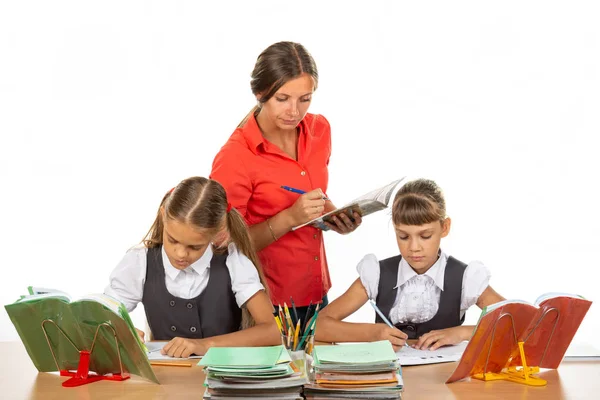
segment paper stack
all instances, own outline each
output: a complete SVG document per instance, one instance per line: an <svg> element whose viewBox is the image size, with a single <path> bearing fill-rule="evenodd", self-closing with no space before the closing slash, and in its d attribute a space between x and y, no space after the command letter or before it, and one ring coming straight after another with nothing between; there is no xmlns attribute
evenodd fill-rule
<svg viewBox="0 0 600 400"><path fill-rule="evenodd" d="M205 367L206 375L205 385L207 388L204 395L205 399L275 398L289 400L301 399L302 386L308 382L304 365L304 360L298 360L293 362L288 351L282 345L267 347L232 347L210 348L198 365Z"/></svg>
<svg viewBox="0 0 600 400"><path fill-rule="evenodd" d="M304 393L307 399L400 399L403 386L400 366L392 346L389 341L379 341L378 342L351 344L343 344L332 346L315 346L313 353L314 378L305 387Z"/></svg>

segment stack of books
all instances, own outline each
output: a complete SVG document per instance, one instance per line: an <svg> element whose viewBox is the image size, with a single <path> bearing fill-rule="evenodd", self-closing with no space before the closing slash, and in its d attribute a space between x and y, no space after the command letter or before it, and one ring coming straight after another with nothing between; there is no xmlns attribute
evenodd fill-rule
<svg viewBox="0 0 600 400"><path fill-rule="evenodd" d="M293 362L288 351L281 345L266 347L222 347L210 348L198 365L205 367L206 377L205 384L206 388L204 398L208 399L271 398L290 400L302 399L302 386L308 382L304 360L298 360Z"/></svg>
<svg viewBox="0 0 600 400"><path fill-rule="evenodd" d="M343 344L332 346L315 346L313 353L313 364L314 376L305 387L304 393L307 399L400 399L403 388L403 384L400 365L392 346L389 341L379 341L378 342L351 344Z"/></svg>

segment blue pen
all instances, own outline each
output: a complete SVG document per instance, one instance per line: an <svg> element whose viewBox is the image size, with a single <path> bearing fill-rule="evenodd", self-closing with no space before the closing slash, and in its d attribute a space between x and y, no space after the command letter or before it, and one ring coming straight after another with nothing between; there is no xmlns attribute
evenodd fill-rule
<svg viewBox="0 0 600 400"><path fill-rule="evenodd" d="M394 328L394 327L391 323L385 316L381 311L376 305L376 303L372 300L374 299L369 299L370 304L371 304L376 312L381 318L390 328ZM410 347L406 342L405 343L405 347Z"/></svg>
<svg viewBox="0 0 600 400"><path fill-rule="evenodd" d="M306 192L302 190L287 186L282 185L281 188L288 191L299 194L305 194ZM323 197L324 200L330 200L326 197Z"/></svg>

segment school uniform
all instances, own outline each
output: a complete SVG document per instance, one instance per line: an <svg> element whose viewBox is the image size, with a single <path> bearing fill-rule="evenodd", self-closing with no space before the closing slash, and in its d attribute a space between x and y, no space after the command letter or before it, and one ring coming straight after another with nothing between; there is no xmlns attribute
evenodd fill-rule
<svg viewBox="0 0 600 400"><path fill-rule="evenodd" d="M477 302L478 298L488 286L491 275L488 269L480 262L476 261L466 264L440 251L439 258L428 271L419 276L400 255L380 261L372 254L366 255L360 262L357 267L361 281L367 292L369 298L375 300L378 307L396 327L406 333L409 339L415 339L430 331L448 328L461 325L464 321L466 310ZM383 322L377 314L375 322Z"/></svg>
<svg viewBox="0 0 600 400"><path fill-rule="evenodd" d="M257 292L264 289L254 265L246 256L240 253L234 244L230 244L225 254L215 254L210 245L200 259L181 271L172 266L162 246L150 249L140 246L130 249L111 274L110 283L105 289L105 293L123 302L129 312L133 311L139 303L143 303L150 328L156 340L169 340L175 337L202 338L230 333L240 329L241 321L241 307Z"/></svg>

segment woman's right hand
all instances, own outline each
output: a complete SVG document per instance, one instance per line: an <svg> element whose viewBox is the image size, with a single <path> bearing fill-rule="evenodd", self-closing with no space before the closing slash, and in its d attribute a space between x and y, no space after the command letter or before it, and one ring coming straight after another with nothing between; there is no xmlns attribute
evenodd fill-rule
<svg viewBox="0 0 600 400"><path fill-rule="evenodd" d="M399 350L406 344L407 334L396 328L392 328L387 325L383 323L374 324L376 340L389 340L391 343L395 351Z"/></svg>
<svg viewBox="0 0 600 400"><path fill-rule="evenodd" d="M324 211L325 202L324 198L325 196L321 189L317 188L300 196L296 201L287 211L294 226L300 225L322 215Z"/></svg>

